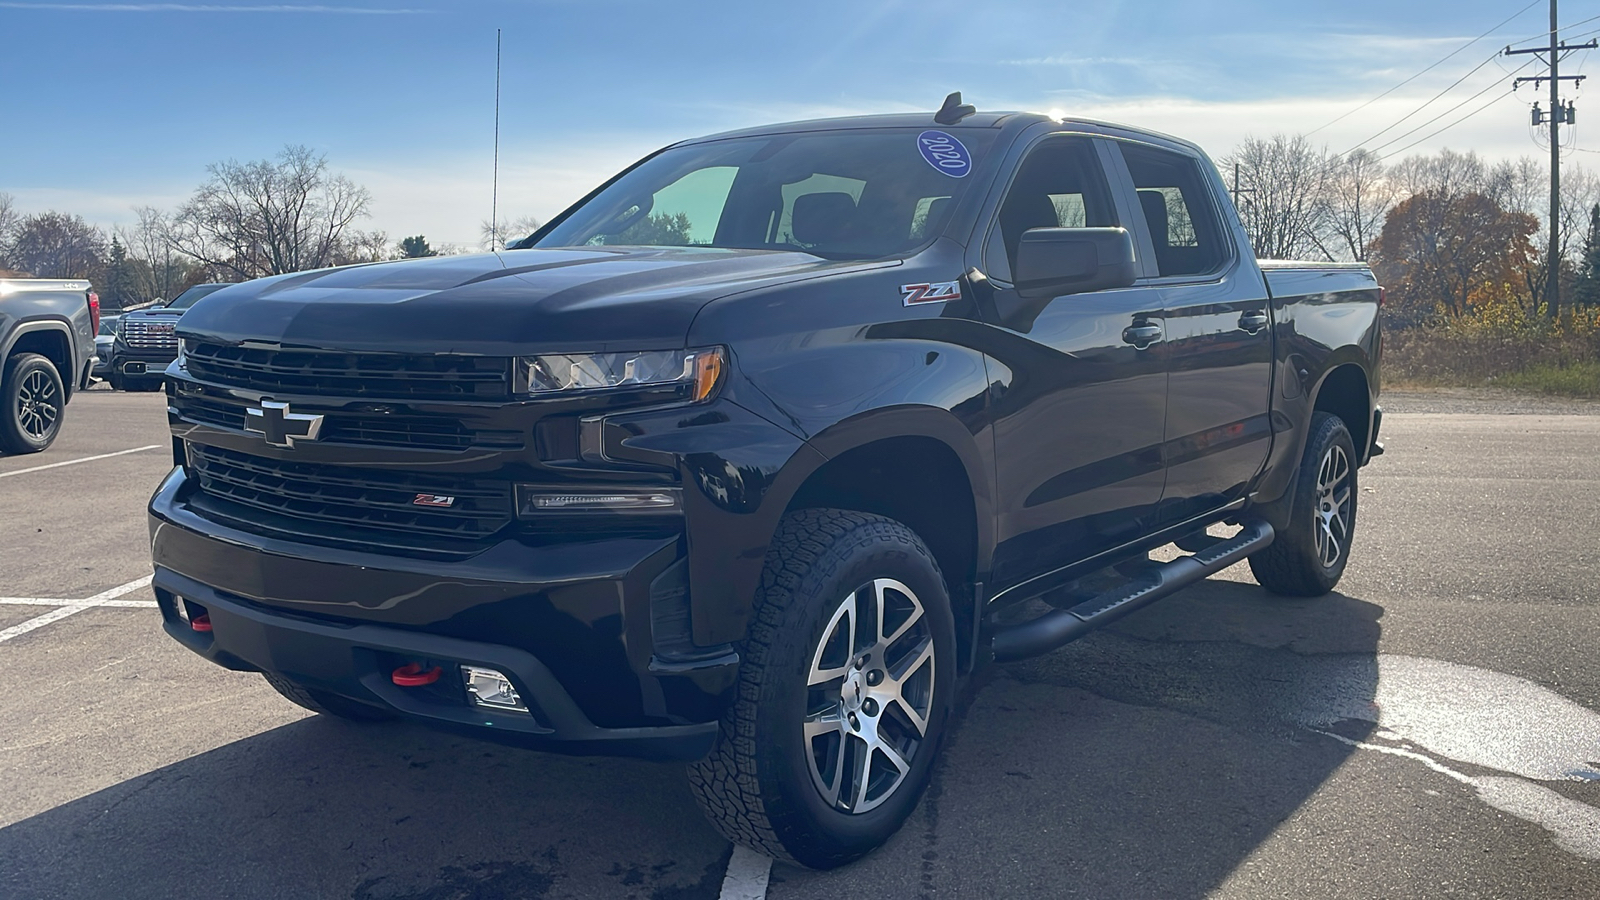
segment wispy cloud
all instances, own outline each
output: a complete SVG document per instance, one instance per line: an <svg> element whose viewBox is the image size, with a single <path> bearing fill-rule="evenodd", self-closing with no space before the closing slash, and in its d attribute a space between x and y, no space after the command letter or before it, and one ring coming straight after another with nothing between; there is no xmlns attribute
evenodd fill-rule
<svg viewBox="0 0 1600 900"><path fill-rule="evenodd" d="M343 7L324 5L279 4L236 6L216 4L168 3L58 3L0 2L0 8L43 11L149 13L175 12L182 13L288 13L386 15L423 13L427 10L404 8L392 8Z"/></svg>
<svg viewBox="0 0 1600 900"><path fill-rule="evenodd" d="M1095 57L1064 55L1001 60L999 64L1014 66L1085 67L1103 65L1151 65L1158 60L1127 57Z"/></svg>

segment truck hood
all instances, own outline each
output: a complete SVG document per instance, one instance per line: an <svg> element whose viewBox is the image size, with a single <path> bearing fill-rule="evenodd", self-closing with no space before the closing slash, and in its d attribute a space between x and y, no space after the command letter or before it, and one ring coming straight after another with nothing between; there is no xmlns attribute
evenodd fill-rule
<svg viewBox="0 0 1600 900"><path fill-rule="evenodd" d="M500 254L442 257L329 269L267 278L225 288L198 301L183 318L179 330L185 336L231 343L255 341L330 349L499 355L564 350L668 349L683 346L690 325L701 307L717 297L785 282L887 264L829 261L798 252L684 248L591 248L510 251Z"/></svg>

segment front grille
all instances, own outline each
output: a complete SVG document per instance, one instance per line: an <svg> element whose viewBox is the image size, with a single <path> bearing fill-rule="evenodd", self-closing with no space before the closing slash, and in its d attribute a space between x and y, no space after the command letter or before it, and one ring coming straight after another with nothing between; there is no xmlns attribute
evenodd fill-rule
<svg viewBox="0 0 1600 900"><path fill-rule="evenodd" d="M520 449L525 445L520 432L471 428L453 418L402 413L370 413L330 411L324 413L325 419L319 438L319 442L436 450L461 450L475 448L509 450ZM244 430L247 404L200 396L184 396L175 401L179 412L185 419L236 431Z"/></svg>
<svg viewBox="0 0 1600 900"><path fill-rule="evenodd" d="M132 349L146 351L166 351L176 354L178 347L174 321L163 322L137 319L121 322L123 340Z"/></svg>
<svg viewBox="0 0 1600 900"><path fill-rule="evenodd" d="M491 400L509 397L509 358L440 354L359 353L293 349L270 349L199 342L188 352L188 371L193 377L205 382L262 391L318 396L363 397L398 399Z"/></svg>
<svg viewBox="0 0 1600 900"><path fill-rule="evenodd" d="M475 540L493 534L508 525L514 516L511 484L446 476L370 470L303 462L288 462L192 443L186 447L188 460L205 494L293 519L398 534ZM454 497L454 505L448 508L415 506L418 495Z"/></svg>

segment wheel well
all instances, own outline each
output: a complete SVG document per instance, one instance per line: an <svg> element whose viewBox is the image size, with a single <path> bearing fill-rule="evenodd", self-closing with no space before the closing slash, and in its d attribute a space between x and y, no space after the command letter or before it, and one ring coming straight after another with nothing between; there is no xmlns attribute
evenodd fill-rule
<svg viewBox="0 0 1600 900"><path fill-rule="evenodd" d="M79 373L75 372L68 338L64 332L54 329L44 329L21 334L11 348L9 354L13 356L20 353L29 352L45 356L54 365L66 391L70 394Z"/></svg>
<svg viewBox="0 0 1600 900"><path fill-rule="evenodd" d="M1344 421L1352 437L1358 456L1364 458L1368 442L1368 432L1370 425L1370 394L1366 375L1360 367L1352 364L1345 364L1333 370L1324 380L1318 392L1314 407L1315 411L1325 411L1337 416Z"/></svg>
<svg viewBox="0 0 1600 900"><path fill-rule="evenodd" d="M895 519L913 530L926 543L944 575L950 591L957 634L957 658L964 670L971 651L977 539L977 521L972 487L960 458L945 444L932 438L903 437L881 440L837 455L811 475L789 504L789 509L834 508L869 512Z"/></svg>

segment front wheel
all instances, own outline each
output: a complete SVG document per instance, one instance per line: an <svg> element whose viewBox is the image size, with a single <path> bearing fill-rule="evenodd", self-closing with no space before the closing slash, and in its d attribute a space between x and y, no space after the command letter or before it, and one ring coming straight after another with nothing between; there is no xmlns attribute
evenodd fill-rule
<svg viewBox="0 0 1600 900"><path fill-rule="evenodd" d="M1354 533L1358 500L1356 452L1347 426L1339 417L1320 411L1313 416L1311 432L1299 467L1289 524L1267 548L1249 557L1252 573L1260 584L1275 593L1292 596L1319 596L1330 592L1337 584L1347 564Z"/></svg>
<svg viewBox="0 0 1600 900"><path fill-rule="evenodd" d="M948 593L941 573L924 543L903 523L851 510L800 510L785 516L770 546L742 662L736 702L724 717L717 747L689 770L693 793L714 825L729 839L772 856L815 868L832 868L854 860L887 840L910 814L927 785L954 694L954 629Z"/></svg>

